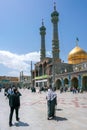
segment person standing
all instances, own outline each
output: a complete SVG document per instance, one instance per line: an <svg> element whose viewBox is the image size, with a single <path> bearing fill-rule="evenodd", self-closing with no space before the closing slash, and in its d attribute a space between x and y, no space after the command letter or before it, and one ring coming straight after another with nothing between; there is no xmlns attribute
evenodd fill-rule
<svg viewBox="0 0 87 130"><path fill-rule="evenodd" d="M7 93L8 93L7 96L9 99L9 96L13 94L13 90L12 87L9 87Z"/></svg>
<svg viewBox="0 0 87 130"><path fill-rule="evenodd" d="M57 100L56 87L54 87L52 88L53 92L51 102L51 115L53 119L55 116L55 108L57 104Z"/></svg>
<svg viewBox="0 0 87 130"><path fill-rule="evenodd" d="M21 94L18 90L17 88L14 88L13 92L15 92L9 96L9 103L10 109L9 122L9 126L12 126L12 119L14 111L15 109L16 119L18 122L19 120L19 114L20 102L20 98Z"/></svg>
<svg viewBox="0 0 87 130"><path fill-rule="evenodd" d="M47 100L48 114L47 112L48 117L47 118L48 120L54 118L55 114L55 107L57 104L57 94L55 93L56 89L57 88L52 88L52 86L50 85L48 90L46 98Z"/></svg>
<svg viewBox="0 0 87 130"><path fill-rule="evenodd" d="M47 110L48 108L47 113L47 118L48 120L51 119L52 115L51 114L51 98L53 93L51 84L48 89L47 96L46 94L47 104Z"/></svg>

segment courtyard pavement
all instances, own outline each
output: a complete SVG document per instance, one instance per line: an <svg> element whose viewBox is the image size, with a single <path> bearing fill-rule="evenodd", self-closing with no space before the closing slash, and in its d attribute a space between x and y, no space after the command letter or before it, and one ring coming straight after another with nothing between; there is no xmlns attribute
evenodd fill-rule
<svg viewBox="0 0 87 130"><path fill-rule="evenodd" d="M21 89L18 91L20 91L22 95L21 98L21 105L19 113L20 117L20 121L18 123L15 119L15 114L14 112L13 119L13 126L11 127L9 127L9 120L8 122L10 109L9 110L8 100L4 95L4 91L3 89L0 93L0 130L87 130L87 93L79 93L73 94L72 92L60 93L59 91L55 91L57 92L57 101L58 103L56 109L56 116L55 118L51 120L47 120L47 105L46 96L46 92L38 93L38 89L36 93L32 93L31 90L25 89Z"/></svg>

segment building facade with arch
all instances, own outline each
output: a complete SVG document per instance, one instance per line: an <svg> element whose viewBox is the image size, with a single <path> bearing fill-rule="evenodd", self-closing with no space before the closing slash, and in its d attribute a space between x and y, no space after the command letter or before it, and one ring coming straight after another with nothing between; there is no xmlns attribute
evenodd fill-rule
<svg viewBox="0 0 87 130"><path fill-rule="evenodd" d="M40 61L35 64L34 70L31 71L31 75L32 79L31 78L32 84L33 86L38 87L42 87L46 86L48 87L51 83L54 87L55 85L57 89L60 89L61 87L65 88L66 86L68 89L72 89L70 88L75 87L77 89L86 90L87 92L87 52L85 51L76 44L76 47L72 49L69 53L68 58L68 63L65 63L61 60L60 55L59 41L58 30L59 14L57 10L56 11L56 6L54 3L54 9L52 13L51 14L51 21L53 25L53 30L52 47L52 58L48 57L46 57L45 39L46 31L46 26L45 28L43 20L42 22L42 26L40 28L41 42L40 57ZM78 43L78 39L76 39L77 44Z"/></svg>

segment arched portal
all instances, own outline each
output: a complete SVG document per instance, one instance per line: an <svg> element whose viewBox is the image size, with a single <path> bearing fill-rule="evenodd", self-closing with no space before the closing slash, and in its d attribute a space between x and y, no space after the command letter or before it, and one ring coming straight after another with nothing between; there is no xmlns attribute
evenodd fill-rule
<svg viewBox="0 0 87 130"><path fill-rule="evenodd" d="M87 76L84 76L82 82L82 84L83 90L87 91Z"/></svg>
<svg viewBox="0 0 87 130"><path fill-rule="evenodd" d="M78 80L75 76L71 81L71 86L77 89L78 87Z"/></svg>
<svg viewBox="0 0 87 130"><path fill-rule="evenodd" d="M55 85L56 89L60 89L61 85L61 80L59 78L57 81L56 79Z"/></svg>
<svg viewBox="0 0 87 130"><path fill-rule="evenodd" d="M65 78L64 81L64 86L68 86L69 82L67 78Z"/></svg>

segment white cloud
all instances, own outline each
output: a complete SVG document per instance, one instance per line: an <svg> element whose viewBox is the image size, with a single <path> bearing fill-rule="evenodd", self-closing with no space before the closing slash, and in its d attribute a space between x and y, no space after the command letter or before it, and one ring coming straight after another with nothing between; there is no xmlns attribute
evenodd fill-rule
<svg viewBox="0 0 87 130"><path fill-rule="evenodd" d="M40 60L40 52L33 52L26 54L20 55L12 53L8 51L0 51L0 64L4 65L7 69L9 68L13 71L8 73L10 74L8 75L13 75L13 76L20 72L22 69L27 75L30 70L30 61L34 62L34 63Z"/></svg>
<svg viewBox="0 0 87 130"><path fill-rule="evenodd" d="M52 52L51 51L47 51L47 55L48 57L52 57Z"/></svg>

